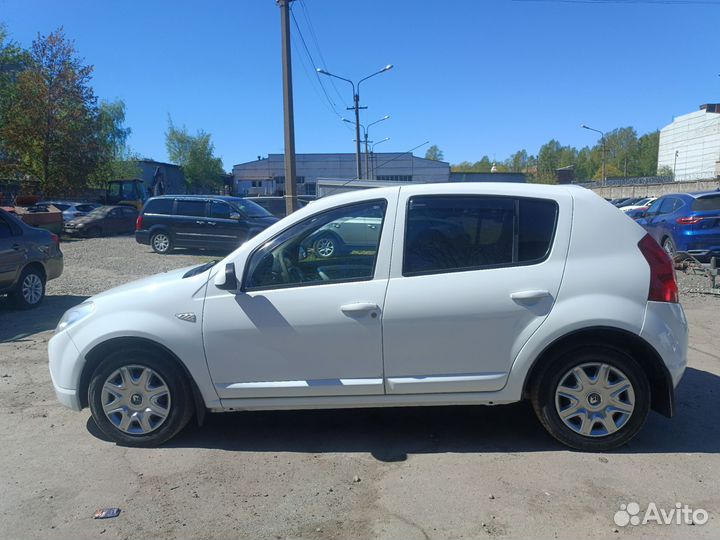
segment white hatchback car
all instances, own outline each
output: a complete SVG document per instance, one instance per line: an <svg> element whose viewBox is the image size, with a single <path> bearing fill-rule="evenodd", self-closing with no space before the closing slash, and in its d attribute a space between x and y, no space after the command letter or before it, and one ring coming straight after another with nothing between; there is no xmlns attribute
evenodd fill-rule
<svg viewBox="0 0 720 540"><path fill-rule="evenodd" d="M512 403L529 398L542 424L558 441L580 450L605 450L624 444L640 430L650 409L672 416L675 389L685 369L688 331L670 259L642 228L592 192L581 187L466 183L414 185L358 191L321 199L266 229L218 263L157 275L104 292L65 312L49 345L50 370L58 400L75 411L89 406L98 427L117 443L135 446L159 445L177 434L195 414L200 423L206 411ZM379 227L374 243L329 254L315 253L317 232L349 220Z"/></svg>

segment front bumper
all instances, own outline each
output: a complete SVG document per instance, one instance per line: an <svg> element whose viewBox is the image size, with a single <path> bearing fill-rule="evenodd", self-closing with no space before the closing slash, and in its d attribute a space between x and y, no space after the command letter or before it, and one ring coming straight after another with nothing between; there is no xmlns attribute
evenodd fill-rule
<svg viewBox="0 0 720 540"><path fill-rule="evenodd" d="M82 408L78 387L84 360L67 331L63 331L53 336L48 343L49 367L52 383L58 400L62 405L79 412Z"/></svg>

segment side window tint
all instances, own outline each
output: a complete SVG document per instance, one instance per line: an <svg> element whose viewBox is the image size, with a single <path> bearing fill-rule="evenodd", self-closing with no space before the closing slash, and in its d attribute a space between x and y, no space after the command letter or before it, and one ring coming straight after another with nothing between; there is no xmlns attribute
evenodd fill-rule
<svg viewBox="0 0 720 540"><path fill-rule="evenodd" d="M518 251L517 261L523 263L534 261L542 259L549 253L556 227L558 207L554 201L535 199L520 199L518 208L519 212Z"/></svg>
<svg viewBox="0 0 720 540"><path fill-rule="evenodd" d="M0 218L0 239L6 238L10 238L13 234L12 230L9 224L1 217Z"/></svg>
<svg viewBox="0 0 720 540"><path fill-rule="evenodd" d="M462 197L415 197L410 199L407 218L403 275L413 275L464 270L511 263L513 259L514 199L505 198Z"/></svg>
<svg viewBox="0 0 720 540"><path fill-rule="evenodd" d="M664 200L660 206L659 210L659 214L665 214L669 213L673 211L675 207L675 198L669 197Z"/></svg>
<svg viewBox="0 0 720 540"><path fill-rule="evenodd" d="M174 201L173 199L155 199L148 202L145 207L144 210L145 213L153 214L157 214L168 215L172 214L172 209Z"/></svg>
<svg viewBox="0 0 720 540"><path fill-rule="evenodd" d="M210 217L215 218L225 219L229 219L232 211L229 205L225 202L211 201Z"/></svg>
<svg viewBox="0 0 720 540"><path fill-rule="evenodd" d="M178 200L176 214L182 216L201 217L205 217L205 210L206 202L201 200Z"/></svg>
<svg viewBox="0 0 720 540"><path fill-rule="evenodd" d="M461 196L421 196L410 199L407 218L403 267L403 275L407 276L478 269L498 266L538 262L546 257L550 250L556 226L558 206L554 201L505 197Z"/></svg>
<svg viewBox="0 0 720 540"><path fill-rule="evenodd" d="M661 206L666 199L658 199L651 204L646 212L647 217L648 216L657 215L659 211Z"/></svg>
<svg viewBox="0 0 720 540"><path fill-rule="evenodd" d="M289 228L253 254L247 268L245 286L247 290L301 286L372 279L386 210L386 201L382 200L341 207L315 215Z"/></svg>

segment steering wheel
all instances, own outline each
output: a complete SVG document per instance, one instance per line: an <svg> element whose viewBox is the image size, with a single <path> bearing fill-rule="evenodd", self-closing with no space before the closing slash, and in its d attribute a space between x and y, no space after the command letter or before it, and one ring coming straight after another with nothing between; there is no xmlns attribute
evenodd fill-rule
<svg viewBox="0 0 720 540"><path fill-rule="evenodd" d="M283 249L279 251L277 256L280 267L282 279L285 283L298 282L303 282L305 278L304 273L297 267L293 265L290 258L285 256L285 250Z"/></svg>

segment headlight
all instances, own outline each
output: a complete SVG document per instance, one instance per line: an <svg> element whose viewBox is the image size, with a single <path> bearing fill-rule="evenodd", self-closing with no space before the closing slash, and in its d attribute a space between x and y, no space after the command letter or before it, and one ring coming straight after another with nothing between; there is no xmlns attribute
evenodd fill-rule
<svg viewBox="0 0 720 540"><path fill-rule="evenodd" d="M64 330L93 313L94 309L94 305L93 302L85 302L68 310L64 313L57 326L55 331L56 333Z"/></svg>

